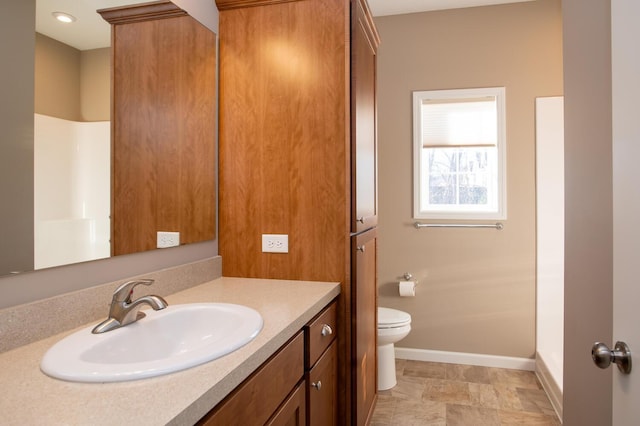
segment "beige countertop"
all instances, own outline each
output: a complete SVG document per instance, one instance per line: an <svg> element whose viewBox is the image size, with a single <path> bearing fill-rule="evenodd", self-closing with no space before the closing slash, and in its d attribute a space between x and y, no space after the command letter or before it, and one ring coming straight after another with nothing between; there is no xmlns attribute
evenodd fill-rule
<svg viewBox="0 0 640 426"><path fill-rule="evenodd" d="M146 425L188 425L197 421L264 362L339 293L339 284L333 283L233 278L220 278L165 297L169 304L204 302L238 303L255 309L263 316L264 327L254 340L238 350L223 357L183 371L153 378L127 382L94 384L67 382L48 377L40 371L39 364L45 352L55 343L75 330L67 332L0 354L0 384L2 391L0 402L0 424L7 425L45 424L50 425L121 425L125 424ZM105 316L109 308L105 302Z"/></svg>

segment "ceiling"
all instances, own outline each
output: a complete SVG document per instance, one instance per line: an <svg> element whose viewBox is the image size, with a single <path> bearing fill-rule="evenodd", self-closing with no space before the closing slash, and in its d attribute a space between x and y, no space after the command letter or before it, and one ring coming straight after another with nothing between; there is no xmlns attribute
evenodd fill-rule
<svg viewBox="0 0 640 426"><path fill-rule="evenodd" d="M81 50L91 49L110 46L110 25L95 11L100 9L145 2L149 0L36 0L36 31ZM380 16L402 14L447 9L470 7L519 2L532 0L368 0L371 9L374 16ZM52 17L52 12L65 12L74 16L78 19L70 24L62 24Z"/></svg>
<svg viewBox="0 0 640 426"><path fill-rule="evenodd" d="M84 50L110 46L110 25L95 11L100 9L145 2L150 0L36 0L36 31L80 50ZM72 15L78 19L70 24L65 24L58 21L52 16L52 12L64 12Z"/></svg>
<svg viewBox="0 0 640 426"><path fill-rule="evenodd" d="M481 6L530 1L533 0L368 0L373 16L379 16L403 14L439 10Z"/></svg>

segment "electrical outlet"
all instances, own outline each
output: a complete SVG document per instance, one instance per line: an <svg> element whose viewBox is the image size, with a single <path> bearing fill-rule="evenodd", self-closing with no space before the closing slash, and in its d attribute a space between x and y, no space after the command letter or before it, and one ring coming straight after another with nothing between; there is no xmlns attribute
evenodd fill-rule
<svg viewBox="0 0 640 426"><path fill-rule="evenodd" d="M281 253L288 253L288 235L284 234L262 234L262 252Z"/></svg>
<svg viewBox="0 0 640 426"><path fill-rule="evenodd" d="M157 248L165 248L172 247L180 245L180 232L170 232L158 231L157 234Z"/></svg>

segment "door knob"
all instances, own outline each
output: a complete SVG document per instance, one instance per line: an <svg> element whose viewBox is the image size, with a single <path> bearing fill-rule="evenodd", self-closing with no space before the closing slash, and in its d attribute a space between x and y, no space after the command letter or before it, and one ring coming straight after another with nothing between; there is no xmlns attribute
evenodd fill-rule
<svg viewBox="0 0 640 426"><path fill-rule="evenodd" d="M599 342L594 343L592 350L592 358L595 364L600 368L604 369L608 367L612 362L616 364L621 372L625 374L630 374L632 368L631 355L631 351L625 342L618 341L615 345L614 349L610 350L606 344Z"/></svg>

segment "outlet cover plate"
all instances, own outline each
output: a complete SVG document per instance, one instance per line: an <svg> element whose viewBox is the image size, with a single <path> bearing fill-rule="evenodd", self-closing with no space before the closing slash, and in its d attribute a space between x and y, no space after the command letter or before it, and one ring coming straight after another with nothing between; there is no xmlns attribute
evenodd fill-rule
<svg viewBox="0 0 640 426"><path fill-rule="evenodd" d="M173 232L157 231L157 248L165 248L172 247L180 245L180 232Z"/></svg>
<svg viewBox="0 0 640 426"><path fill-rule="evenodd" d="M262 234L262 252L277 253L288 253L288 235L284 234Z"/></svg>

